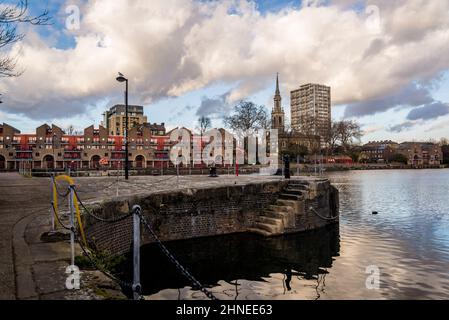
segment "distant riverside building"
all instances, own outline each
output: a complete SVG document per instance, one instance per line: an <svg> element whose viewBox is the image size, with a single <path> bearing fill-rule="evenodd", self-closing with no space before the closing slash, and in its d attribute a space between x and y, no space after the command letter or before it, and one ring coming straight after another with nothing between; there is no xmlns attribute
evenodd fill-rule
<svg viewBox="0 0 449 320"><path fill-rule="evenodd" d="M321 136L321 146L325 148L325 143L330 132L331 124L331 88L327 86L318 84L304 84L299 89L291 91L291 125L293 130L308 134Z"/></svg>
<svg viewBox="0 0 449 320"><path fill-rule="evenodd" d="M33 169L63 169L67 168L78 169L95 169L100 167L100 159L106 160L108 168L116 169L124 167L125 154L124 137L119 135L111 135L105 127L95 128L91 126L85 129L83 135L68 135L58 126L45 124L37 128L35 133L29 134L23 134L18 130L5 123L0 126L0 170L16 170L24 166ZM129 158L131 168L164 167L168 166L169 154L171 143L169 137L166 133L164 124L144 124L135 126L129 130Z"/></svg>
<svg viewBox="0 0 449 320"><path fill-rule="evenodd" d="M360 161L365 162L376 162L378 163L394 161L395 155L403 155L407 160L408 165L417 167L428 166L438 166L442 164L443 158L443 153L440 145L429 142L405 142L400 144L390 140L384 141L372 141L362 146L360 158Z"/></svg>
<svg viewBox="0 0 449 320"><path fill-rule="evenodd" d="M442 164L443 158L443 154L441 146L437 144L428 142L404 142L399 145L397 152L405 156L408 160L408 164L415 167L430 166L438 166Z"/></svg>
<svg viewBox="0 0 449 320"><path fill-rule="evenodd" d="M274 98L274 104L271 119L271 127L278 130L279 150L279 155L288 151L292 152L300 149L301 146L306 147L311 152L316 152L320 148L321 140L320 136L315 134L312 132L305 132L293 129L288 131L285 130L285 113L281 103L282 99L280 94L279 85L279 78L277 75L276 82L276 86Z"/></svg>
<svg viewBox="0 0 449 320"><path fill-rule="evenodd" d="M369 162L389 162L391 158L396 152L398 148L399 144L390 140L384 141L371 141L366 144L362 146L361 150L360 161Z"/></svg>
<svg viewBox="0 0 449 320"><path fill-rule="evenodd" d="M125 136L126 118L126 109L125 105L115 105L108 110L104 114L104 120L103 124L107 130L110 135ZM128 123L129 129L142 124L147 123L147 118L144 114L143 106L129 105L128 108Z"/></svg>

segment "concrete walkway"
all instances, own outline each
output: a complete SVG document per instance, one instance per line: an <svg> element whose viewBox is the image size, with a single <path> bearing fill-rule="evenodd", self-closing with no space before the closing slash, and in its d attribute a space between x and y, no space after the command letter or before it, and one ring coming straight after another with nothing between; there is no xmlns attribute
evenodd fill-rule
<svg viewBox="0 0 449 320"><path fill-rule="evenodd" d="M30 256L28 247L25 243L25 239L24 230L29 220L33 215L48 211L49 208L48 201L43 201L50 198L50 185L48 179L27 179L22 177L16 173L2 173L0 176L0 255L1 259L0 264L0 299L31 298L36 296L35 288L32 288L32 274L28 268ZM17 259L18 268L14 267ZM18 276L17 283L15 274Z"/></svg>
<svg viewBox="0 0 449 320"><path fill-rule="evenodd" d="M86 271L81 274L81 290L75 291L70 291L65 288L66 278L65 269L70 263L70 247L68 241L54 242L41 242L41 235L50 230L50 200L51 190L50 179L40 178L25 178L16 173L0 173L0 300L27 299L90 299L123 298L115 284L100 273L95 271Z"/></svg>

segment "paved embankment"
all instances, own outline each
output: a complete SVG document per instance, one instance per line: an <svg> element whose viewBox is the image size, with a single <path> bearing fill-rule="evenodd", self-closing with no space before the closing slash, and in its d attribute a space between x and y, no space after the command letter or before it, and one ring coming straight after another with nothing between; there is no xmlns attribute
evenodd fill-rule
<svg viewBox="0 0 449 320"><path fill-rule="evenodd" d="M114 288L114 284L97 272L86 272L82 274L81 280L83 291L69 292L65 287L66 277L65 270L70 260L70 247L67 241L49 243L41 241L41 235L50 229L50 179L30 178L25 178L16 173L0 173L0 300L23 299L90 299L103 298L95 293L95 288L92 288L91 283L98 285L103 293ZM93 194L85 195L89 197L95 196ZM110 290L113 296L115 290Z"/></svg>
<svg viewBox="0 0 449 320"><path fill-rule="evenodd" d="M51 183L49 178L25 178L16 173L0 173L0 299L94 299L104 297L96 295L95 290L99 287L101 292L107 291L107 298L116 294L113 285L100 274L93 272L85 272L82 276L82 290L77 292L68 292L65 288L65 268L69 265L70 249L67 241L48 243L41 241L41 235L50 229L51 203ZM210 178L206 176L158 176L132 177L127 182L122 178L108 177L74 178L80 198L85 202L97 202L114 199L118 196L126 198L132 195L139 195L187 189L206 189L212 187L236 186L262 182L279 181L281 177L249 175L239 177L223 175L217 178ZM61 201L60 206L61 210L67 208L67 202ZM59 185L63 193L65 186ZM93 282L97 287L92 287Z"/></svg>

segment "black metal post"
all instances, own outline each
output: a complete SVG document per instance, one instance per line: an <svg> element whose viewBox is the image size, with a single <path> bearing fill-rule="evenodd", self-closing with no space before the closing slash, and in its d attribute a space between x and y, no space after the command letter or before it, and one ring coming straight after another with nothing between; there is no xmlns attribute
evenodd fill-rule
<svg viewBox="0 0 449 320"><path fill-rule="evenodd" d="M125 101L125 123L126 121L125 128L125 153L126 151L125 160L125 180L129 180L129 154L128 147L129 143L128 138L128 92L128 81L126 78Z"/></svg>
<svg viewBox="0 0 449 320"><path fill-rule="evenodd" d="M290 173L290 157L288 154L284 156L284 175L285 179L289 179L291 178Z"/></svg>
<svg viewBox="0 0 449 320"><path fill-rule="evenodd" d="M57 134L53 133L52 140L52 144L53 160L53 173L55 176L56 169L56 165L55 148L55 143L56 135Z"/></svg>

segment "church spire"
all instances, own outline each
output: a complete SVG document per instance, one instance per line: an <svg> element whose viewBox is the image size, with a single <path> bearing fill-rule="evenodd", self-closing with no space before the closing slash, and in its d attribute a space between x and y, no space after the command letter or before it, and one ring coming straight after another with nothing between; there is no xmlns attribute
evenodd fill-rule
<svg viewBox="0 0 449 320"><path fill-rule="evenodd" d="M281 98L279 87L279 73L277 73L276 80L276 89L274 99L274 112L280 112L282 111L281 102L282 99Z"/></svg>
<svg viewBox="0 0 449 320"><path fill-rule="evenodd" d="M272 129L277 129L282 133L283 133L285 128L284 125L284 119L285 117L281 102L282 100L280 93L279 86L279 73L277 73L276 78L276 89L274 99L274 105L272 113Z"/></svg>
<svg viewBox="0 0 449 320"><path fill-rule="evenodd" d="M279 73L277 73L276 82L276 90L275 94L278 95L280 95L279 84Z"/></svg>

